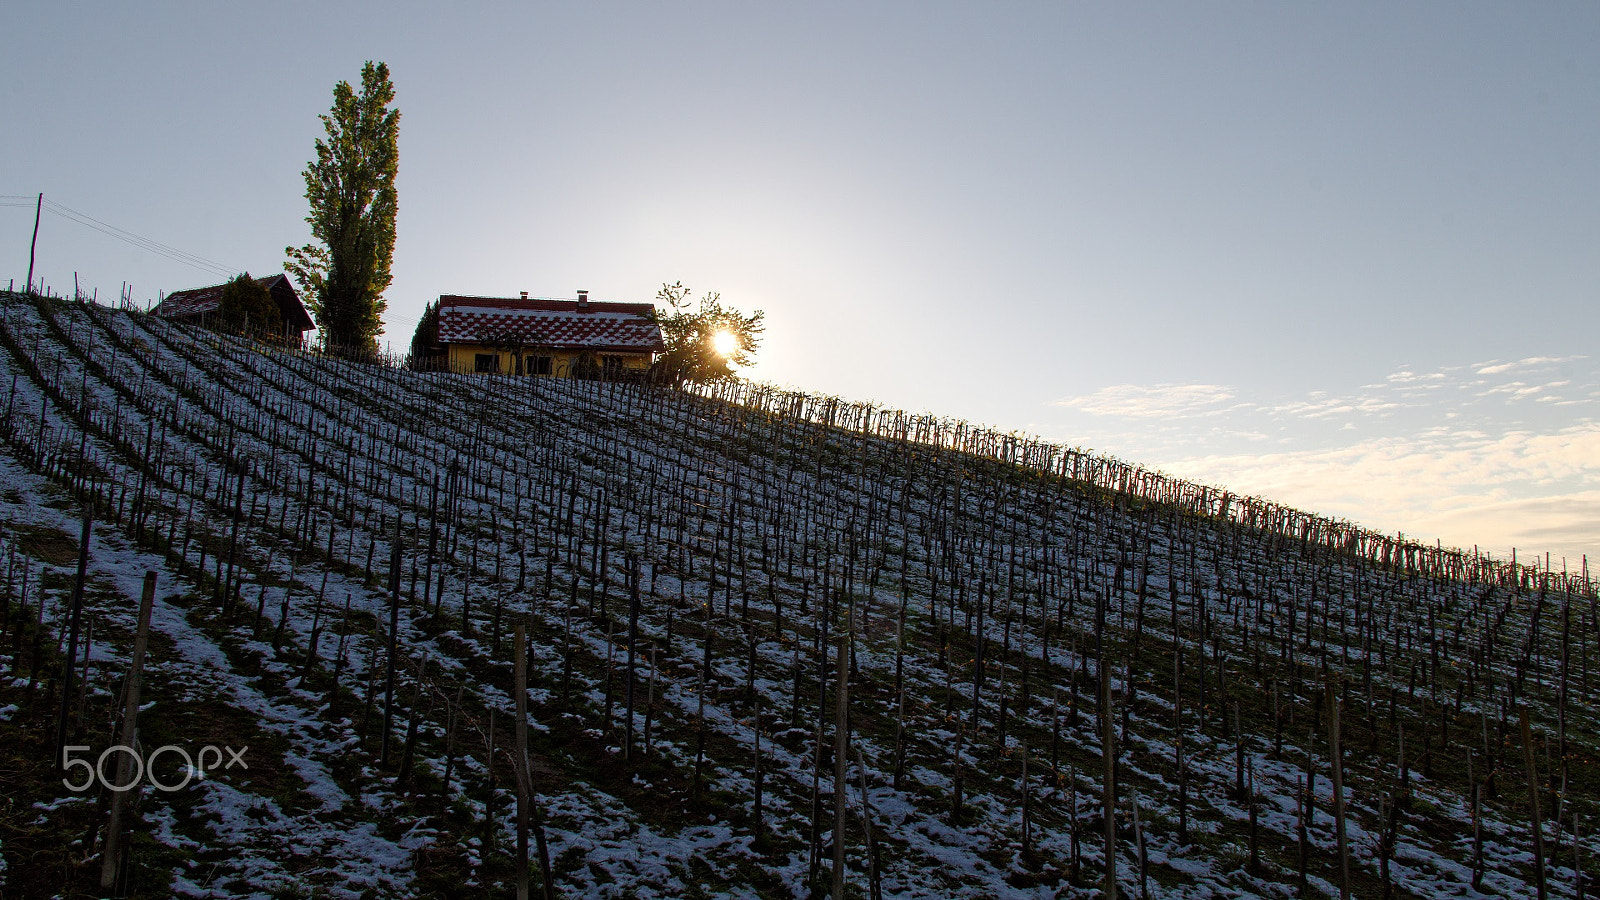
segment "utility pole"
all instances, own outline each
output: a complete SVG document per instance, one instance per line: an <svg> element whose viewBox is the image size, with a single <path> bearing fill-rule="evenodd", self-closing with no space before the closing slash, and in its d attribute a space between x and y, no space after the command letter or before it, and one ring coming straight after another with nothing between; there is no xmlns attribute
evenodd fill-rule
<svg viewBox="0 0 1600 900"><path fill-rule="evenodd" d="M42 206L42 192L40 192L36 203L36 218L30 245L30 258L28 272L28 283L27 292L33 293L33 277L36 245Z"/></svg>

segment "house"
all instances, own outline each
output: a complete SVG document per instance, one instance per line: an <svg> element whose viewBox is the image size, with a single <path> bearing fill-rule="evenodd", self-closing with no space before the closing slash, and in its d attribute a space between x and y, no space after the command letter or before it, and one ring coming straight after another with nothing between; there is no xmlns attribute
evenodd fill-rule
<svg viewBox="0 0 1600 900"><path fill-rule="evenodd" d="M215 324L225 284L218 285L179 291L166 295L158 305L152 309L152 314L178 321L210 327ZM283 324L283 336L292 342L301 343L306 333L315 327L293 284L285 274L255 278L256 283L265 287L278 306Z"/></svg>
<svg viewBox="0 0 1600 900"><path fill-rule="evenodd" d="M525 291L519 299L442 295L438 300L436 345L439 350L439 364L451 371L527 375L574 375L586 368L601 377L636 377L644 374L664 346L661 330L652 318L653 304L591 301L581 289L574 300L529 298Z"/></svg>

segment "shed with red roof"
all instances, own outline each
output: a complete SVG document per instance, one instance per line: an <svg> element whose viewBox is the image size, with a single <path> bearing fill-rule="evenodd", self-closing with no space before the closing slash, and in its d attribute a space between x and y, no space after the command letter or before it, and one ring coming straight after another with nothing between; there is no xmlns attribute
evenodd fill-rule
<svg viewBox="0 0 1600 900"><path fill-rule="evenodd" d="M178 291L166 295L151 312L156 315L175 320L211 327L220 323L216 321L225 284ZM283 336L291 342L300 343L307 332L315 327L293 284L286 275L279 274L253 279L257 283L266 288L278 307L283 325Z"/></svg>

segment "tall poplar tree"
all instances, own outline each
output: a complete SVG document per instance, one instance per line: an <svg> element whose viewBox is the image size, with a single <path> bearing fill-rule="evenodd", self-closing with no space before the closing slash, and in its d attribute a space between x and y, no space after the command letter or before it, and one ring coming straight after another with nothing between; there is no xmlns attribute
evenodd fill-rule
<svg viewBox="0 0 1600 900"><path fill-rule="evenodd" d="M367 61L363 68L359 96L347 81L340 81L335 88L331 113L321 116L327 137L316 141L316 159L305 168L306 195L311 210L306 219L318 244L286 249L285 269L304 287L325 348L358 357L375 353L386 303L381 296L390 283L397 207L395 184L398 156L399 111L389 108L395 95L386 64Z"/></svg>

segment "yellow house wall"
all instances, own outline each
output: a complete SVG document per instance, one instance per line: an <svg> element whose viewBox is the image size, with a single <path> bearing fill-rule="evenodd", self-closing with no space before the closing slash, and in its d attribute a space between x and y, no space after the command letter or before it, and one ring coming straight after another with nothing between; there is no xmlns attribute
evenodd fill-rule
<svg viewBox="0 0 1600 900"><path fill-rule="evenodd" d="M495 354L498 358L498 371L502 374L516 374L516 355L509 351L478 344L452 343L448 346L448 364L451 371L463 373L472 373L476 371L476 355L481 354ZM569 374L572 366L579 354L574 351L541 350L523 352L524 361L533 356L548 356L552 358L552 375L565 376ZM652 354L608 354L596 356L622 356L624 369L641 370L648 368L652 361Z"/></svg>

